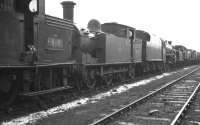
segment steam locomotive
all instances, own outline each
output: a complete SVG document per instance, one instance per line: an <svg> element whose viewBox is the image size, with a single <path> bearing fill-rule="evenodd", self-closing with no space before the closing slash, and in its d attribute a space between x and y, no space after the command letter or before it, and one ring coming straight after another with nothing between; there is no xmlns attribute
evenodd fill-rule
<svg viewBox="0 0 200 125"><path fill-rule="evenodd" d="M73 10L75 3L71 1L66 1L61 3L63 7L63 19L51 16L45 14L45 0L0 0L0 54L0 93L1 101L5 102L9 104L15 100L16 96L35 96L64 90L72 87L80 90L84 88L88 88L91 89L97 86L103 85L110 85L116 82L123 81L129 79L133 79L137 76L147 73L157 72L161 72L165 70L167 66L171 67L179 65L199 64L200 54L193 50L189 50L182 46L172 46L170 41L162 40L157 36L141 30L138 30L129 26L116 23L107 23L101 24L96 20L91 20L88 26L90 31L80 30L76 27L73 21Z"/></svg>

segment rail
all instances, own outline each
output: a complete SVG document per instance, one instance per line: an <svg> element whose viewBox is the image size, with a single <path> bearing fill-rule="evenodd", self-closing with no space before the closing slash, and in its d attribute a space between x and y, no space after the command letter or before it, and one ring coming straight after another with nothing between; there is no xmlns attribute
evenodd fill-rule
<svg viewBox="0 0 200 125"><path fill-rule="evenodd" d="M179 124L180 121L184 114L184 113L191 102L191 101L195 96L200 86L200 82L196 88L187 101L184 105L179 112L172 121L170 125L175 125Z"/></svg>
<svg viewBox="0 0 200 125"><path fill-rule="evenodd" d="M141 98L135 101L120 109L104 117L99 120L94 122L95 123L89 124L92 125L101 125L105 124L110 121L114 119L116 117L121 115L119 114L123 114L123 113L128 111L132 109L133 108L147 99L151 97L160 92L160 91L165 89L177 82L181 80L191 74L195 72L200 69L200 67L199 67L195 69L183 76L179 78L168 83L157 90L152 92Z"/></svg>

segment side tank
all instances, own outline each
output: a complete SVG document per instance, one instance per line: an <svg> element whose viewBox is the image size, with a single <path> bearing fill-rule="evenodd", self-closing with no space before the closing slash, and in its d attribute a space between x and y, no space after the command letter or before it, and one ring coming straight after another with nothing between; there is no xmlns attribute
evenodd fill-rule
<svg viewBox="0 0 200 125"><path fill-rule="evenodd" d="M130 62L135 59L133 50L134 52L133 48L134 42L133 44L134 38L135 28L120 24L116 23L106 23L101 25L102 31L105 32L104 38L105 42L105 62L108 63L125 62Z"/></svg>
<svg viewBox="0 0 200 125"><path fill-rule="evenodd" d="M151 34L150 41L147 41L146 54L146 60L149 61L164 61L163 52L163 47L164 47L162 42L160 38L153 34L152 36Z"/></svg>
<svg viewBox="0 0 200 125"><path fill-rule="evenodd" d="M37 49L38 57L38 63L61 63L69 61L71 57L72 45L72 39L73 35L76 31L76 29L72 22L70 21L54 17L48 15L44 15L46 16L39 18L39 23L38 21L37 27L38 27L36 31L38 35L37 37L36 35L36 40L35 45Z"/></svg>
<svg viewBox="0 0 200 125"><path fill-rule="evenodd" d="M61 3L63 7L63 19L55 17L48 15L45 14L45 5L44 0L40 0L40 10L42 10L39 15L35 18L35 25L34 23L35 29L34 28L35 37L35 45L37 49L38 63L61 63L68 62L72 61L71 54L72 56L72 42L76 42L80 40L78 38L76 39L75 37L79 37L79 31L75 25L74 26L73 17L73 10L75 3L71 1L66 1Z"/></svg>
<svg viewBox="0 0 200 125"><path fill-rule="evenodd" d="M95 36L88 39L87 38L86 36L81 36L82 38L81 44L82 56L82 63L88 63L92 64L97 63L113 63L126 62L130 62L131 58L131 51L130 44L130 40L127 38L120 37L112 34L104 33L98 33L100 34L96 34Z"/></svg>
<svg viewBox="0 0 200 125"><path fill-rule="evenodd" d="M105 34L105 46L106 44L105 53L105 62L108 63L125 62L130 62L131 60L131 56L130 39L128 38L120 37L110 34Z"/></svg>

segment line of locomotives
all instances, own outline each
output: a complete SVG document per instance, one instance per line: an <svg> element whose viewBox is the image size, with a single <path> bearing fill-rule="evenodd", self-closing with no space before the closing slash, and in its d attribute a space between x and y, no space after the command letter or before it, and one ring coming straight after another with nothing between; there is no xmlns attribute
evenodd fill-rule
<svg viewBox="0 0 200 125"><path fill-rule="evenodd" d="M199 63L200 53L193 50L186 49L184 46L172 46L170 41L163 40L156 36L144 31L138 30L132 27L116 23L110 23L100 24L95 20L90 21L89 26L91 33L83 30L79 30L75 25L73 21L73 10L75 3L71 1L65 1L61 3L63 7L63 19L50 16L45 14L45 0L0 0L0 95L1 101L5 102L9 104L15 100L17 96L21 95L26 96L35 96L68 89L70 87L77 88L77 90L85 88L91 89L100 85L109 85L118 81L129 79L132 79L136 76L140 76L146 73L159 72L164 71L166 68L187 65L195 64Z"/></svg>

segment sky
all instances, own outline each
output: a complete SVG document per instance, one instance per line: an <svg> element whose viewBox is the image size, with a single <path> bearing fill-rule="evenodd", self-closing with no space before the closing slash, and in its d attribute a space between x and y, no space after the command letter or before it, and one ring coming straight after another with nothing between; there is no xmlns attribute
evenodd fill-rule
<svg viewBox="0 0 200 125"><path fill-rule="evenodd" d="M200 1L198 0L70 0L75 2L76 4L74 8L74 21L78 27L86 28L89 20L93 19L97 19L101 23L111 22L115 22L133 27L140 30L144 30L150 33L155 34L160 37L167 40L172 41L172 44L177 45L183 45L189 49L193 49L200 52L200 42L199 38L200 20ZM61 4L60 3L64 0L46 0L46 14L62 18L63 13Z"/></svg>

